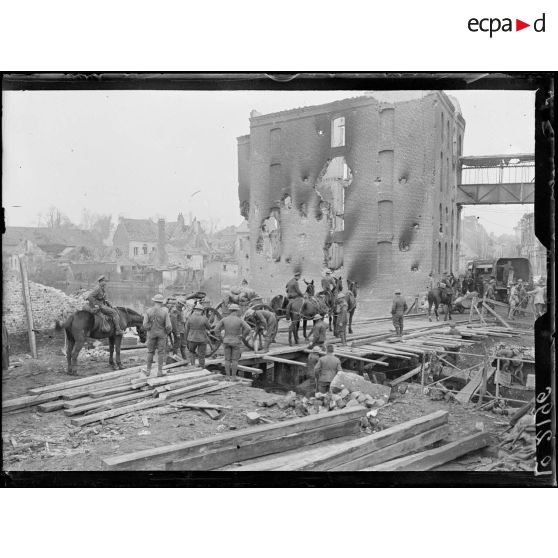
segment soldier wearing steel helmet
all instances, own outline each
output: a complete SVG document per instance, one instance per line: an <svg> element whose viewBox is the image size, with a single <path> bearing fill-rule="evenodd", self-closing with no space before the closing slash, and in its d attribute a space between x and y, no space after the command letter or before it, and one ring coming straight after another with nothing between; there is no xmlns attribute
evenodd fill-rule
<svg viewBox="0 0 558 558"><path fill-rule="evenodd" d="M173 340L173 354L177 355L179 351L183 360L187 359L185 331L186 320L184 310L186 302L184 298L180 297L176 299L176 303L169 309L169 314L172 326Z"/></svg>
<svg viewBox="0 0 558 558"><path fill-rule="evenodd" d="M312 349L317 346L323 349L325 348L325 344L327 333L327 328L320 314L316 314L313 319L314 324L310 335L311 337L311 342L308 348Z"/></svg>
<svg viewBox="0 0 558 558"><path fill-rule="evenodd" d="M208 334L211 330L211 326L209 320L203 313L204 308L201 304L197 303L194 307L192 314L187 319L185 327L185 335L188 348L190 355L190 364L195 365L196 356L198 357L200 366L205 368L205 360L207 345L209 342L209 338Z"/></svg>
<svg viewBox="0 0 558 558"><path fill-rule="evenodd" d="M152 299L154 305L145 312L143 326L147 331L147 374L150 375L154 357L155 350L157 350L158 362L158 371L156 376L160 376L164 375L163 369L166 351L166 342L167 336L172 332L172 326L169 314L168 308L163 307L164 299L161 294L157 294Z"/></svg>
<svg viewBox="0 0 558 558"><path fill-rule="evenodd" d="M256 329L256 334L265 332L263 351L269 350L270 344L274 342L277 331L278 324L276 315L271 311L264 309L256 310L252 309L248 309L244 317L247 322L249 320L254 321Z"/></svg>
<svg viewBox="0 0 558 558"><path fill-rule="evenodd" d="M251 330L249 325L243 319L238 316L239 306L233 303L229 307L230 314L221 319L214 327L213 331L220 335L224 329L223 345L224 347L224 363L226 377L232 379L236 379L239 359L240 360L242 345L242 338L250 334Z"/></svg>

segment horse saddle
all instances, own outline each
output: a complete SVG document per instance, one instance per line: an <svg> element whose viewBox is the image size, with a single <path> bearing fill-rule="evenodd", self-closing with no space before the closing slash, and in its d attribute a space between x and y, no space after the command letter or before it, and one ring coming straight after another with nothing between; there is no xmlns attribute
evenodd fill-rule
<svg viewBox="0 0 558 558"><path fill-rule="evenodd" d="M105 315L99 312L95 316L95 321L94 328L103 333L110 333L112 327L112 323L110 319Z"/></svg>
<svg viewBox="0 0 558 558"><path fill-rule="evenodd" d="M95 309L91 308L87 303L83 308L83 310L91 313L94 317L94 329L102 333L110 333L112 327L112 323L110 319L104 314L99 311L99 309Z"/></svg>

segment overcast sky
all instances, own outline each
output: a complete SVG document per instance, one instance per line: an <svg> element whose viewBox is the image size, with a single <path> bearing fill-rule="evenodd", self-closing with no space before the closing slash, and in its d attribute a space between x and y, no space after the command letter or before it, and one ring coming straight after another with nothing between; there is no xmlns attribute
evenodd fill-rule
<svg viewBox="0 0 558 558"><path fill-rule="evenodd" d="M349 91L295 92L248 91L238 92L137 91L23 91L3 93L3 204L6 209L7 225L36 226L39 214L54 205L79 224L82 209L134 218L159 217L175 220L179 210L187 216L189 211L203 220L212 218L220 227L241 222L238 208L236 136L249 133L249 115L252 108L264 113L323 103L363 94ZM449 91L459 101L466 124L464 155L523 153L534 151L534 92ZM497 234L512 233L514 225L524 212L533 210L533 206L479 206L464 209L464 214L478 215L483 226ZM406 98L420 96L422 92L375 93L378 98Z"/></svg>

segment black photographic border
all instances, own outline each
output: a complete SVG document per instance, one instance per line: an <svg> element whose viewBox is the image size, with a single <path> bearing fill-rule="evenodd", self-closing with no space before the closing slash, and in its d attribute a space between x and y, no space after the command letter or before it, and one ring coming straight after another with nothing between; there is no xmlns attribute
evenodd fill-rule
<svg viewBox="0 0 558 558"><path fill-rule="evenodd" d="M547 312L535 322L537 448L538 474L526 472L454 472L372 473L360 472L318 473L293 471L276 474L269 472L248 472L102 471L2 471L2 486L7 487L346 487L540 487L556 486L556 457L555 434L556 429L555 318L555 234L554 177L555 161L554 138L543 125L547 120L556 131L554 111L544 103L554 91L556 74L552 72L237 72L106 72L51 71L2 73L2 90L205 90L209 91L242 90L440 90L530 90L535 92L535 233L547 250L547 285L548 301Z"/></svg>

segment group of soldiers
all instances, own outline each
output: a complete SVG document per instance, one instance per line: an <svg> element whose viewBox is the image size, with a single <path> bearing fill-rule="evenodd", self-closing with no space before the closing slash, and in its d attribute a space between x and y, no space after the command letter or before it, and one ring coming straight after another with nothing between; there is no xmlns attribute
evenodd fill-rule
<svg viewBox="0 0 558 558"><path fill-rule="evenodd" d="M347 300L347 293L344 292L341 282L333 277L331 270L327 269L324 276L321 280L322 292L325 294L328 307L335 317L334 323L335 327L334 336L341 338L341 344L346 345L347 326L349 321L349 304ZM296 271L293 276L286 285L286 319L295 322L292 315L292 305L295 300L304 297L299 285L299 281L301 277L301 271ZM325 326L322 321L329 315L316 314L312 318L314 323L314 327L311 334L312 339L323 337L322 330Z"/></svg>

